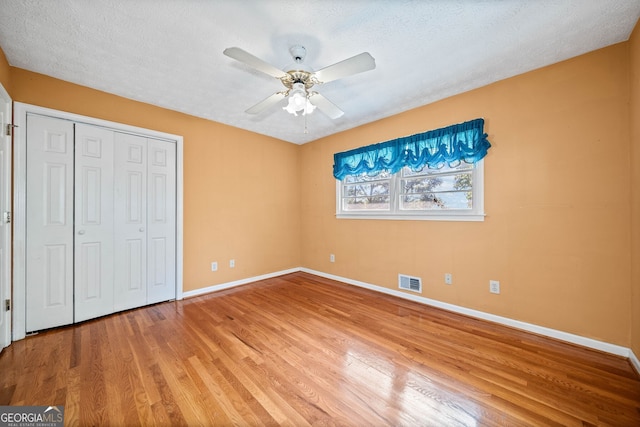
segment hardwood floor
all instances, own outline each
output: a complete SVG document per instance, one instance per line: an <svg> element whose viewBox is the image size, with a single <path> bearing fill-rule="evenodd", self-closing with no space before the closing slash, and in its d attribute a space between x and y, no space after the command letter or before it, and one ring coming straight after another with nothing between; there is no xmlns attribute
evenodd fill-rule
<svg viewBox="0 0 640 427"><path fill-rule="evenodd" d="M306 274L296 273L180 302L165 303L45 332L14 343L0 354L0 405L64 405L66 425L209 425L496 426L583 426L587 425L640 426L640 379L628 360Z"/></svg>

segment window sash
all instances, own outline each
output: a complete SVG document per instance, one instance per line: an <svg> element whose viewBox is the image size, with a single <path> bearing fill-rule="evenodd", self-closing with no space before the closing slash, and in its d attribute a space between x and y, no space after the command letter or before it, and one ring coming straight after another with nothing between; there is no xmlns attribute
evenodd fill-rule
<svg viewBox="0 0 640 427"><path fill-rule="evenodd" d="M484 161L477 161L471 169L449 170L440 173L436 170L426 173L406 176L400 171L388 178L375 180L375 182L381 182L389 180L389 209L372 209L368 210L360 209L347 210L344 205L345 199L352 198L344 193L344 188L354 183L336 180L336 218L348 219L435 220L460 221L484 221ZM472 208L444 209L402 209L402 196L415 194L419 195L425 193L403 193L402 188L402 182L407 179L426 178L457 175L469 171L472 176ZM451 193L456 192L465 193L469 190L446 190L442 191L434 190L428 193ZM368 184L373 181L365 180L362 184Z"/></svg>

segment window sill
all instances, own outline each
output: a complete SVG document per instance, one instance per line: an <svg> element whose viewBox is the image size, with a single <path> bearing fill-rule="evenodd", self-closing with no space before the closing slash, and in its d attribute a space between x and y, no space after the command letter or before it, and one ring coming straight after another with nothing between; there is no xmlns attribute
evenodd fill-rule
<svg viewBox="0 0 640 427"><path fill-rule="evenodd" d="M336 214L336 219L379 220L403 220L436 221L452 221L475 222L483 222L486 214L432 214L428 215L414 214L406 214L402 215L394 214L369 214L355 213L353 214L340 213Z"/></svg>

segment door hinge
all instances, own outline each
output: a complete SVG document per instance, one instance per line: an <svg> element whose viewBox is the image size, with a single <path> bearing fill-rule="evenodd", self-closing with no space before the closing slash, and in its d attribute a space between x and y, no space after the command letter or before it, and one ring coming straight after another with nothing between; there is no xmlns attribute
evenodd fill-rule
<svg viewBox="0 0 640 427"><path fill-rule="evenodd" d="M3 214L3 221L6 223L11 223L11 212L7 211L6 210Z"/></svg>
<svg viewBox="0 0 640 427"><path fill-rule="evenodd" d="M5 302L5 309L6 311L10 311L11 309L11 301L10 299L6 299Z"/></svg>
<svg viewBox="0 0 640 427"><path fill-rule="evenodd" d="M12 136L13 134L13 128L18 127L17 125L11 124L6 124L5 135L8 136Z"/></svg>

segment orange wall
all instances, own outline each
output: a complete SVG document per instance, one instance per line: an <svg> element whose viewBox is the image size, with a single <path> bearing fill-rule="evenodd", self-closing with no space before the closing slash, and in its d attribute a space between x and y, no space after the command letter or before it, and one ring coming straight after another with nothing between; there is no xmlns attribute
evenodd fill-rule
<svg viewBox="0 0 640 427"><path fill-rule="evenodd" d="M0 82L7 92L11 95L10 66L6 58L4 53L0 47Z"/></svg>
<svg viewBox="0 0 640 427"><path fill-rule="evenodd" d="M397 274L403 273L422 277L425 297L625 346L630 344L630 191L628 95L628 44L623 43L497 83L301 146L302 265L308 268L397 290ZM485 207L487 216L484 222L340 220L335 218L335 182L332 176L333 153L461 122L483 116L492 146L485 160ZM501 280L501 295L489 294L489 279ZM453 286L444 285L444 273L453 273ZM336 263L329 263L329 253L336 254Z"/></svg>
<svg viewBox="0 0 640 427"><path fill-rule="evenodd" d="M640 24L637 24L629 43L630 54L631 98L630 106L631 140L631 169L632 175L631 194L632 224L631 222L632 238L632 311L631 334L631 347L635 355L640 358Z"/></svg>
<svg viewBox="0 0 640 427"><path fill-rule="evenodd" d="M278 140L217 123L137 102L20 69L11 68L12 96L17 101L184 136L184 287L186 291L300 266L299 244L300 236L300 222L298 173L299 153L298 146ZM218 260L220 270L211 273L209 264ZM235 259L236 266L233 270L228 267L230 259Z"/></svg>

